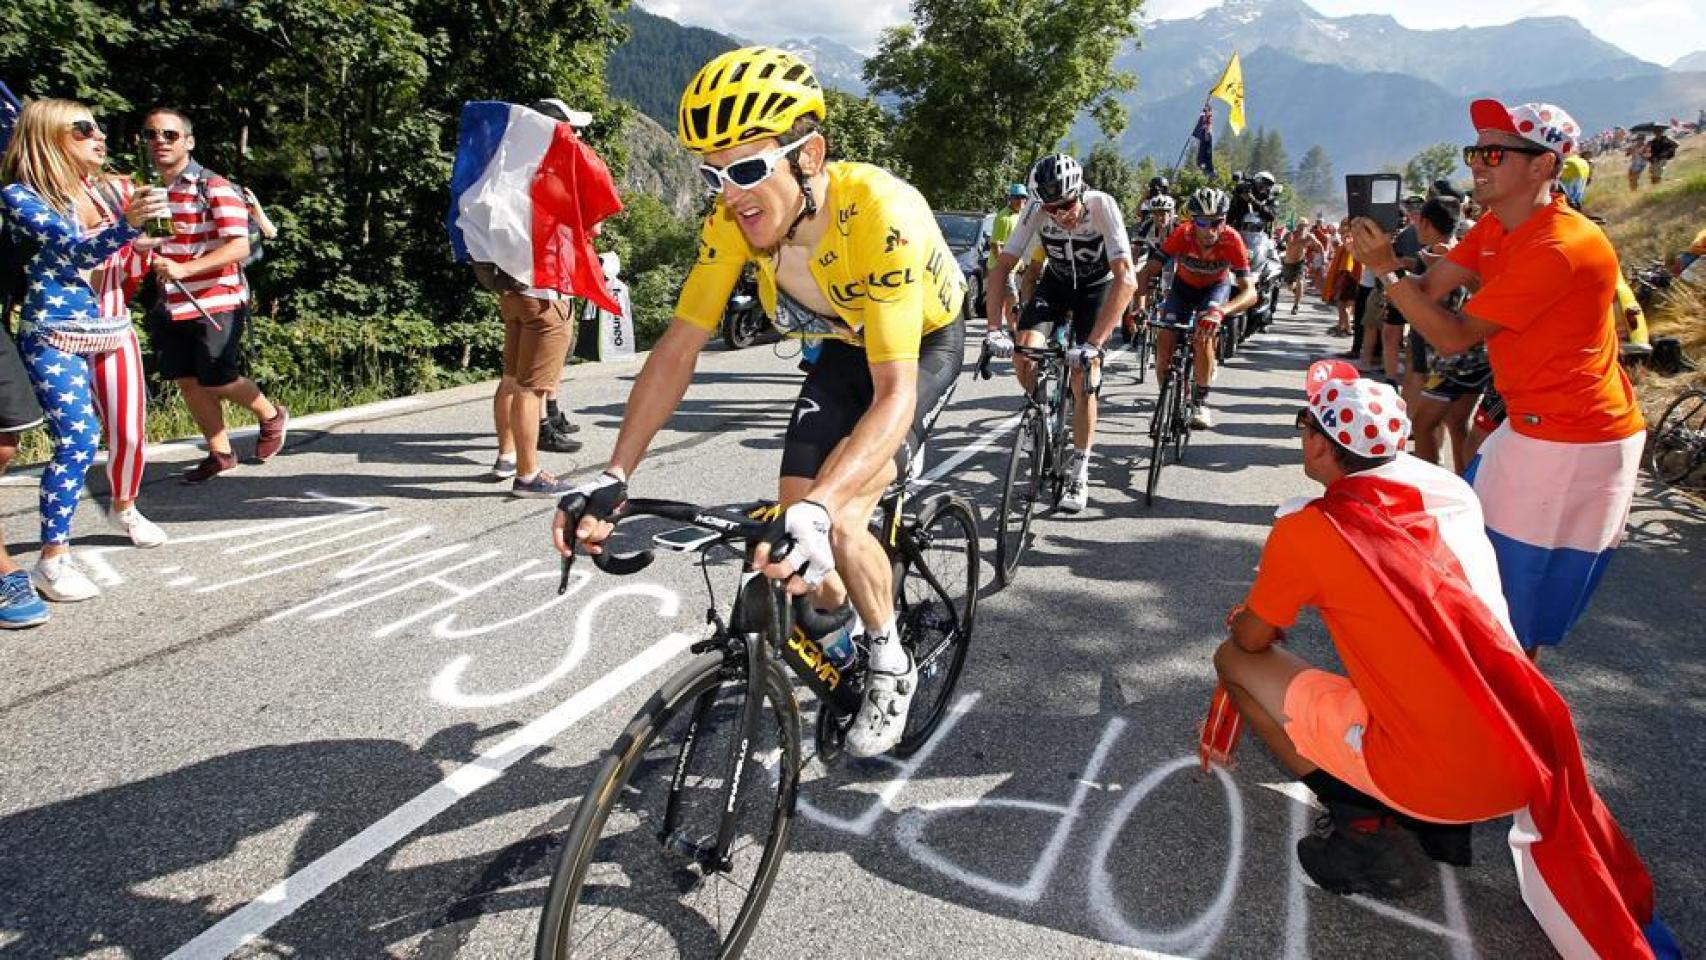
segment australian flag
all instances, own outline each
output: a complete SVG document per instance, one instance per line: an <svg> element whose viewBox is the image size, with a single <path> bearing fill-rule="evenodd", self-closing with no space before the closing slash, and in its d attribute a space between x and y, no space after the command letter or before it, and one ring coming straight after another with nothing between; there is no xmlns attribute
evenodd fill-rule
<svg viewBox="0 0 1706 960"><path fill-rule="evenodd" d="M1212 107L1206 103L1191 137L1198 142L1196 164L1204 173L1211 177L1216 175L1213 157L1213 120Z"/></svg>

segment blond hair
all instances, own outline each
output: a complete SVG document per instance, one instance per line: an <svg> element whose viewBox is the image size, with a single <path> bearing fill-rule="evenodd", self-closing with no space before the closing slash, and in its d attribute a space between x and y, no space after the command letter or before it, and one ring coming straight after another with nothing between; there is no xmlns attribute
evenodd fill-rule
<svg viewBox="0 0 1706 960"><path fill-rule="evenodd" d="M49 205L69 215L74 215L76 199L86 194L79 165L64 148L63 138L68 135L73 118L90 111L83 104L67 99L45 98L33 100L26 104L19 117L10 143L0 161L0 181L20 183L31 188Z"/></svg>

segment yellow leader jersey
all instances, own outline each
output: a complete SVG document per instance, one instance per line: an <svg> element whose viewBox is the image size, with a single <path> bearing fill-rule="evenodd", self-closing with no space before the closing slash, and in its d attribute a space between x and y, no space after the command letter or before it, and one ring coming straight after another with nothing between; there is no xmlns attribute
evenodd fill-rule
<svg viewBox="0 0 1706 960"><path fill-rule="evenodd" d="M925 200L913 187L879 167L850 161L826 164L830 185L822 206L834 219L812 254L810 272L836 313L828 318L803 309L786 296L779 311L774 252L753 249L720 197L702 225L697 259L685 282L674 315L707 331L717 330L728 301L746 263L756 263L760 299L767 314L785 334L805 338L837 338L863 348L871 362L917 359L923 337L958 321L965 290L964 277Z"/></svg>

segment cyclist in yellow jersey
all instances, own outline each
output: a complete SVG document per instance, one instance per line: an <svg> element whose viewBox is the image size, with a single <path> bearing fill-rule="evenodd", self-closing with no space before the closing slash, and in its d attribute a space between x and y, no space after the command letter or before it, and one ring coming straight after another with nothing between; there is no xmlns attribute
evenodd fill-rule
<svg viewBox="0 0 1706 960"><path fill-rule="evenodd" d="M847 751L865 757L889 750L901 735L917 679L916 667L897 639L891 568L868 523L880 496L917 454L925 420L946 400L963 361L965 328L957 321L964 294L963 276L922 196L909 185L874 165L826 161L824 94L806 64L780 49L751 47L724 53L701 69L682 94L677 138L703 161L698 171L718 198L702 226L697 259L683 287L672 323L651 351L632 389L615 448L605 473L575 489L589 504L573 538L594 554L613 528L605 518L626 498L626 484L649 444L677 407L745 263L756 264L760 299L783 333L822 342L823 348L800 390L784 443L779 492L789 549L777 561L760 546L756 564L825 611L850 601L865 634L870 664L862 707L847 734ZM558 551L570 552L563 509L552 520Z"/></svg>

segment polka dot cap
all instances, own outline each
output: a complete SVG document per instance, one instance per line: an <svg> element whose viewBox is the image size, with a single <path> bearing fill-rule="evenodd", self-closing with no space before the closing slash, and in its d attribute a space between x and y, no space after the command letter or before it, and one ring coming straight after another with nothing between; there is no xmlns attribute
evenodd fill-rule
<svg viewBox="0 0 1706 960"><path fill-rule="evenodd" d="M1406 451L1411 429L1404 402L1390 386L1380 382L1357 377L1353 369L1347 377L1342 369L1324 369L1330 361L1322 361L1311 368L1309 379L1309 409L1326 434L1348 450L1365 457L1384 458Z"/></svg>
<svg viewBox="0 0 1706 960"><path fill-rule="evenodd" d="M1570 115L1561 108L1553 104L1534 102L1508 108L1497 100L1484 99L1474 101L1471 106L1471 119L1476 130L1494 130L1515 134L1566 158L1576 152L1581 130Z"/></svg>

